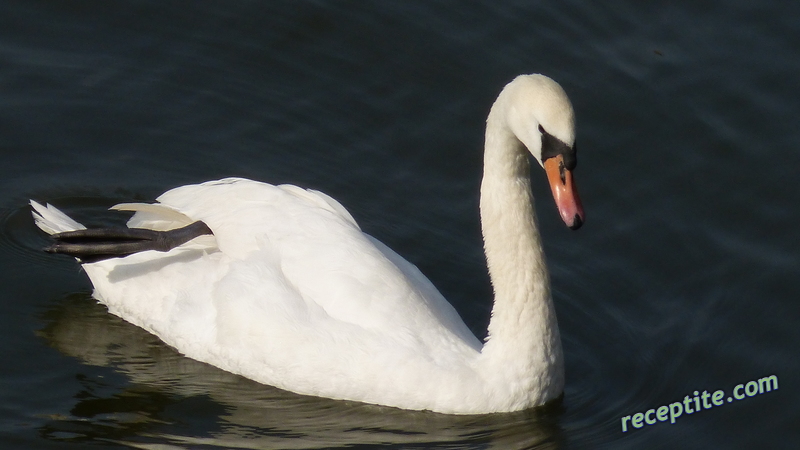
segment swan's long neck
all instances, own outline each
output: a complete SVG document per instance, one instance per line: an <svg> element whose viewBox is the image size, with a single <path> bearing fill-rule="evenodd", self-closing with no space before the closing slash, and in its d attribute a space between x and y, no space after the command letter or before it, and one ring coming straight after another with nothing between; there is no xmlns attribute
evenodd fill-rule
<svg viewBox="0 0 800 450"><path fill-rule="evenodd" d="M550 292L549 277L536 221L530 184L529 153L507 126L503 110L496 104L487 121L483 178L481 188L481 221L488 267L495 295L494 307L488 329L488 337L482 351L483 364L493 368L490 376L497 385L511 390L528 401L540 403L558 396L562 392L564 381L563 356L555 312Z"/></svg>

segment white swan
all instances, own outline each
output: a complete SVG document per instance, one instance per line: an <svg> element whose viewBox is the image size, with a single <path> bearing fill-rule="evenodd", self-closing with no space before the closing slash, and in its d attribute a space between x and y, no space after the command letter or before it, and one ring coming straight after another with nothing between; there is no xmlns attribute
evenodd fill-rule
<svg viewBox="0 0 800 450"><path fill-rule="evenodd" d="M114 314L153 333L185 355L266 384L302 394L444 413L467 414L516 411L542 404L561 395L564 383L562 348L540 238L535 221L525 147L546 170L562 219L573 229L583 223L583 212L572 179L575 157L574 113L566 94L557 83L542 75L518 76L504 88L488 114L480 208L486 255L495 297L487 341L483 344L471 333L453 308L417 268L375 239L363 233L345 208L323 193L288 185L277 186L234 178L175 188L161 195L155 205L122 204L114 208L137 211L127 226L168 231L200 220L214 232L164 252L150 250L95 262L83 258L83 266L94 286L94 296ZM31 201L37 226L51 234L85 228L53 207Z"/></svg>

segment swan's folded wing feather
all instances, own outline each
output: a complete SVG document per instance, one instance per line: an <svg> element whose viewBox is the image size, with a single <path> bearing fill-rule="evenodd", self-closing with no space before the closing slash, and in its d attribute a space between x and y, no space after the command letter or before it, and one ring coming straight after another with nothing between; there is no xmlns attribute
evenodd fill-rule
<svg viewBox="0 0 800 450"><path fill-rule="evenodd" d="M360 230L359 226L347 209L336 200L323 192L311 189L306 189L293 185L285 185L276 186L287 192L335 214L351 224L355 227Z"/></svg>
<svg viewBox="0 0 800 450"><path fill-rule="evenodd" d="M162 231L178 228L191 224L195 221L185 214L169 206L158 203L157 204L139 203L121 203L111 207L110 210L135 212L136 214L129 220L128 225L131 228L145 228Z"/></svg>

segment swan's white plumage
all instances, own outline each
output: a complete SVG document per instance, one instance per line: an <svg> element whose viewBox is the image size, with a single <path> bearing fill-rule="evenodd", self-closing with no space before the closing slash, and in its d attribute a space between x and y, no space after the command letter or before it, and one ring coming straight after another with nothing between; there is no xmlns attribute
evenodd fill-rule
<svg viewBox="0 0 800 450"><path fill-rule="evenodd" d="M482 202L482 217L488 261L497 297L488 341L485 346L471 333L456 312L417 268L375 239L363 233L345 207L321 192L288 185L278 186L234 178L175 188L160 196L156 205L122 204L115 209L136 211L127 226L167 230L201 219L215 234L201 237L165 253L150 251L83 265L95 288L94 296L113 313L149 331L188 356L259 381L298 393L446 413L480 413L517 410L537 405L560 395L563 385L563 365L557 327L532 207L526 167L510 177L505 166L519 164L523 148L500 116L502 107L522 107L501 95L489 118ZM37 226L50 234L84 227L50 205L46 207L31 201ZM564 104L537 106L548 120L562 126L552 109L565 108ZM534 79L554 89L544 76ZM529 148L536 157L540 149Z"/></svg>

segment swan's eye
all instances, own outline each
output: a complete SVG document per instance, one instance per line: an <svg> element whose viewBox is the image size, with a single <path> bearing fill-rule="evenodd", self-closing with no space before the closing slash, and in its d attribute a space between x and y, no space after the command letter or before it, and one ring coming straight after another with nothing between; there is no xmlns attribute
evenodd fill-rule
<svg viewBox="0 0 800 450"><path fill-rule="evenodd" d="M538 126L538 131L543 134L545 134L546 133L544 129L540 123Z"/></svg>
<svg viewBox="0 0 800 450"><path fill-rule="evenodd" d="M571 148L565 143L547 132L540 126L539 127L542 134L541 161L543 162L547 159L559 155L563 156L565 170L574 170L577 162L576 157L576 148L574 144Z"/></svg>

